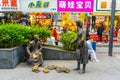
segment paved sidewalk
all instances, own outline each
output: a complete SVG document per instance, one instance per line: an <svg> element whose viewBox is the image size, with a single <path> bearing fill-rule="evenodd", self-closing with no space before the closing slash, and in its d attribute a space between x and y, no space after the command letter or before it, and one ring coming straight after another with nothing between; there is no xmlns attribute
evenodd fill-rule
<svg viewBox="0 0 120 80"><path fill-rule="evenodd" d="M0 69L0 80L120 80L120 55L114 54L112 57L108 56L106 55L108 54L97 53L97 56L100 61L95 63L93 62L89 62L87 65L86 69L86 73L84 74L79 74L79 71L76 71L72 70L72 69L76 67L76 61L72 60L45 60L44 64L45 66L45 67L51 64L57 65L60 66L65 66L71 69L71 71L70 73L58 73L54 70L51 70L50 73L43 73L42 71L38 73L35 73L31 71L31 69L25 62L18 65L16 68L12 69ZM43 68L40 68L40 70L43 70Z"/></svg>
<svg viewBox="0 0 120 80"><path fill-rule="evenodd" d="M102 42L96 42L97 47L108 47L109 45L109 41L108 43ZM113 47L120 47L120 42L113 42Z"/></svg>
<svg viewBox="0 0 120 80"><path fill-rule="evenodd" d="M103 43L97 42L96 45L97 45L96 50L97 53L103 53L108 54L109 48L109 43L107 43L101 42ZM120 42L114 42L113 45L113 54L117 54L115 53L120 54Z"/></svg>
<svg viewBox="0 0 120 80"><path fill-rule="evenodd" d="M103 53L108 54L109 48L107 47L97 47L96 50L97 53ZM120 47L113 47L113 54L120 54Z"/></svg>

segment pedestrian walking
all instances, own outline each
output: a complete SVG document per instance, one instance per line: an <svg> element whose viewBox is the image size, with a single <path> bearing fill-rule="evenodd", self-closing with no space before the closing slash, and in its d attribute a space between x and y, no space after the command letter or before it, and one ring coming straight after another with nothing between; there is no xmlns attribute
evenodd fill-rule
<svg viewBox="0 0 120 80"><path fill-rule="evenodd" d="M52 31L52 35L55 39L55 44L58 45L58 36L57 31L55 26Z"/></svg>
<svg viewBox="0 0 120 80"><path fill-rule="evenodd" d="M98 25L97 33L99 41L102 42L102 36L104 29L103 23L100 23L99 27Z"/></svg>

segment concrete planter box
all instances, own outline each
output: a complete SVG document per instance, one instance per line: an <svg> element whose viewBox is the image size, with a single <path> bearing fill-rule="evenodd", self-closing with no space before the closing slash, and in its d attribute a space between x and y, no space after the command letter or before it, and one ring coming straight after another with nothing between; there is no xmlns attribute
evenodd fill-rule
<svg viewBox="0 0 120 80"><path fill-rule="evenodd" d="M0 69L10 69L14 68L22 61L23 61L26 56L25 57L26 51L26 46L17 46L19 47L9 48L0 48ZM73 60L73 56L74 52L61 50L62 49L50 48L43 48L43 50L42 51L44 60Z"/></svg>
<svg viewBox="0 0 120 80"><path fill-rule="evenodd" d="M9 48L0 48L0 69L8 69L15 68L20 62L22 55L21 55L23 51L23 49L20 45L19 47Z"/></svg>
<svg viewBox="0 0 120 80"><path fill-rule="evenodd" d="M43 48L42 52L43 54L43 58L46 60L73 60L73 56L74 52L61 50L60 49L52 48Z"/></svg>

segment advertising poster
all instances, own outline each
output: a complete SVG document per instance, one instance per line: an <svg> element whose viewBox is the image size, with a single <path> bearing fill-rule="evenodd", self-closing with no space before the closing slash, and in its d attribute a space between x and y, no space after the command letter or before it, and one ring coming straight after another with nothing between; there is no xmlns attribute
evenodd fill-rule
<svg viewBox="0 0 120 80"><path fill-rule="evenodd" d="M57 3L57 9L58 11L62 11L75 12L93 12L94 8L93 10L94 6L94 0L58 0Z"/></svg>
<svg viewBox="0 0 120 80"><path fill-rule="evenodd" d="M0 0L0 11L15 11L19 10L19 0Z"/></svg>

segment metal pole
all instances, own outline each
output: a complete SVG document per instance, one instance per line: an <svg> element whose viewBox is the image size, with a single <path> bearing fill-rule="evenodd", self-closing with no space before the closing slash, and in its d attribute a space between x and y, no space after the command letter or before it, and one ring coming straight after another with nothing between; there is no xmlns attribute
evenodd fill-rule
<svg viewBox="0 0 120 80"><path fill-rule="evenodd" d="M112 56L113 44L113 36L114 24L115 12L116 0L112 0L112 4L111 13L111 20L110 31L110 35L109 48L108 56Z"/></svg>

